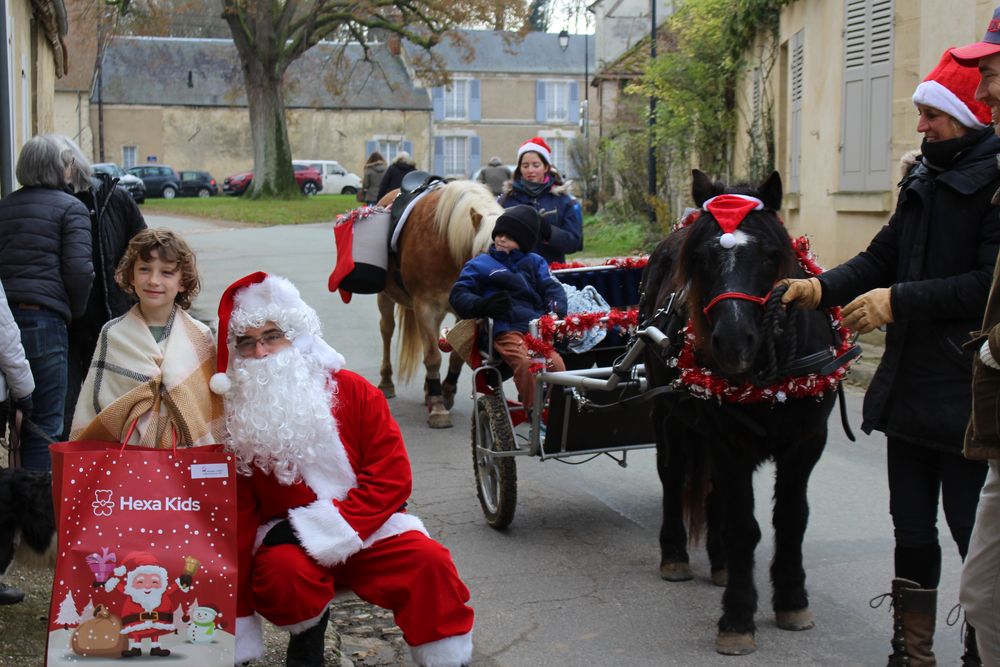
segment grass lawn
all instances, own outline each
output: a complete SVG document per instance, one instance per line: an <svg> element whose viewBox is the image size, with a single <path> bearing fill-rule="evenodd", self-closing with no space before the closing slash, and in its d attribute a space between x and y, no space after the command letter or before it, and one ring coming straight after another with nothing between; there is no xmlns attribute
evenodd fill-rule
<svg viewBox="0 0 1000 667"><path fill-rule="evenodd" d="M358 206L354 195L320 195L291 200L254 200L243 197L220 196L205 198L149 199L139 207L145 213L183 216L264 225L300 224L332 221L339 214ZM611 223L598 214L584 216L584 250L573 255L571 259L629 256L649 252L644 240L645 220L639 220L633 223Z"/></svg>
<svg viewBox="0 0 1000 667"><path fill-rule="evenodd" d="M358 206L354 195L320 195L291 200L255 200L245 197L234 197L222 195L206 198L147 199L140 207L143 212L167 215L177 215L254 224L273 225L298 224L331 221L339 214Z"/></svg>
<svg viewBox="0 0 1000 667"><path fill-rule="evenodd" d="M652 246L648 247L644 240L645 230L645 220L627 224L613 223L605 220L599 214L584 216L584 249L580 252L573 255L568 259L576 259L596 257L619 257L646 254L651 250Z"/></svg>

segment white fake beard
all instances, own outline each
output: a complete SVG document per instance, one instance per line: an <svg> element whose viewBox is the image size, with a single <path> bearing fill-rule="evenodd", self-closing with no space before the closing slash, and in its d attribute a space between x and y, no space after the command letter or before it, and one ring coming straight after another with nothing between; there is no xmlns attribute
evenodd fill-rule
<svg viewBox="0 0 1000 667"><path fill-rule="evenodd" d="M232 390L225 396L226 423L231 437L229 447L236 457L238 472L249 476L253 467L274 475L281 484L290 485L302 480L301 471L310 469L328 458L329 445L338 442L336 422L331 413L335 386L327 368L300 353L298 349L290 347L261 359L249 358L234 358Z"/></svg>
<svg viewBox="0 0 1000 667"><path fill-rule="evenodd" d="M148 612L156 610L161 603L164 592L164 588L154 589L137 589L130 583L124 587L125 593L138 605Z"/></svg>

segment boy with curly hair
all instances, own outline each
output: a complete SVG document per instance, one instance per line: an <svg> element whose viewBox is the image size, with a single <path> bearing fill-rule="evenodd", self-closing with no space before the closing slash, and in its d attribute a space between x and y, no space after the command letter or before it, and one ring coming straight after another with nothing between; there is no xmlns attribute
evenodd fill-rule
<svg viewBox="0 0 1000 667"><path fill-rule="evenodd" d="M168 229L145 229L132 239L114 277L121 288L139 301L126 314L105 324L74 414L70 440L106 440L159 448L220 443L224 430L221 401L207 386L216 362L213 335L209 328L186 313L201 286L194 253L183 239Z"/></svg>

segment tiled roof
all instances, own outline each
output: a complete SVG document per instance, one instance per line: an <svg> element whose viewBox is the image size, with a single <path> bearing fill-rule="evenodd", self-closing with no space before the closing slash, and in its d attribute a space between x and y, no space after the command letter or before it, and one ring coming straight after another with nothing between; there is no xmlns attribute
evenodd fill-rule
<svg viewBox="0 0 1000 667"><path fill-rule="evenodd" d="M585 50L590 61L589 70L594 72L595 58L594 39L593 35L571 34L566 51L560 48L557 33L529 32L521 39L518 34L510 32L479 30L459 30L455 32L463 38L474 51L471 60L467 60L468 50L458 46L447 37L431 51L443 60L448 71L452 73L488 72L498 74L509 73L575 75L580 76L584 74ZM404 49L412 56L419 54L422 49L404 41ZM585 48L585 39L589 42Z"/></svg>
<svg viewBox="0 0 1000 667"><path fill-rule="evenodd" d="M236 49L232 40L152 37L116 37L106 49L103 68L103 100L105 104L134 104L138 105L243 107L247 105L241 67ZM371 62L364 62L361 47L321 42L289 66L285 79L285 108L428 110L432 107L426 88L416 88L400 61L378 45L370 50Z"/></svg>

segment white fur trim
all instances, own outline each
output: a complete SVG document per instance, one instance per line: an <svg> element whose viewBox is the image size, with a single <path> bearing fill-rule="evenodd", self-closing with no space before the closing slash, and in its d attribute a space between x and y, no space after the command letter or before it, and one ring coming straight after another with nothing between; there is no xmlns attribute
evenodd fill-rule
<svg viewBox="0 0 1000 667"><path fill-rule="evenodd" d="M979 121L966 104L953 92L938 81L929 80L923 82L918 85L912 97L913 105L922 104L935 108L951 116L965 127L976 129L982 129L987 126Z"/></svg>
<svg viewBox="0 0 1000 667"><path fill-rule="evenodd" d="M304 482L316 495L320 499L330 499L343 500L351 489L356 487L357 483L356 473L351 465L345 449L339 436L339 428L335 425L332 443L327 443L326 455L314 464L301 469L300 473Z"/></svg>
<svg viewBox="0 0 1000 667"><path fill-rule="evenodd" d="M363 548L368 548L373 544L383 539L411 531L419 532L429 537L428 533L424 525L420 519L414 515L400 512L396 512L377 530L368 537L363 543Z"/></svg>
<svg viewBox="0 0 1000 667"><path fill-rule="evenodd" d="M141 622L125 626L120 630L120 634L127 635L145 630L155 629L164 630L173 630L177 627L171 623L165 623L150 621Z"/></svg>
<svg viewBox="0 0 1000 667"><path fill-rule="evenodd" d="M335 372L339 371L345 366L345 360L343 356L317 335L307 333L297 337L292 341L294 346L305 356L317 358L325 368L329 368Z"/></svg>
<svg viewBox="0 0 1000 667"><path fill-rule="evenodd" d="M538 144L527 142L520 146L517 153L517 163L520 164L522 155L527 152L535 152L541 155L550 166L552 162L550 152L542 146Z"/></svg>
<svg viewBox="0 0 1000 667"><path fill-rule="evenodd" d="M227 393L231 390L232 384L228 376L224 373L219 372L212 375L209 385L211 390L213 393L222 395Z"/></svg>
<svg viewBox="0 0 1000 667"><path fill-rule="evenodd" d="M321 498L307 506L294 509L289 512L289 518L303 547L318 563L327 567L332 567L343 562L362 548L362 540L354 529L342 516L332 500Z"/></svg>
<svg viewBox="0 0 1000 667"><path fill-rule="evenodd" d="M293 635L301 633L317 625L322 617L327 612L329 605L332 601L332 598L324 607L322 611L316 616L301 622L282 626L275 626L280 629L288 632Z"/></svg>
<svg viewBox="0 0 1000 667"><path fill-rule="evenodd" d="M996 370L1000 370L1000 366L994 358L989 347L989 341L984 341L984 342L979 351L980 360L987 366Z"/></svg>
<svg viewBox="0 0 1000 667"><path fill-rule="evenodd" d="M414 660L420 667L457 667L471 663L472 653L472 633L471 629L468 633L454 636L416 646L411 646L411 653Z"/></svg>
<svg viewBox="0 0 1000 667"><path fill-rule="evenodd" d="M237 617L235 631L235 646L234 663L238 665L247 661L259 659L264 653L264 647L260 617L255 614L249 616Z"/></svg>
<svg viewBox="0 0 1000 667"><path fill-rule="evenodd" d="M122 577L126 575L127 570L124 565L120 565L113 569L113 574L118 577Z"/></svg>

